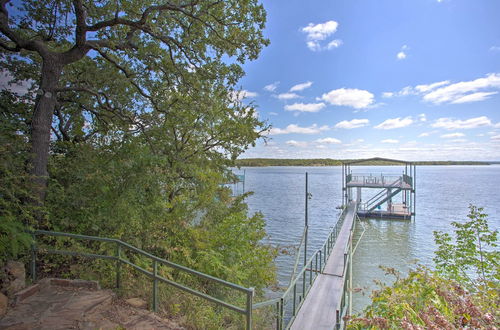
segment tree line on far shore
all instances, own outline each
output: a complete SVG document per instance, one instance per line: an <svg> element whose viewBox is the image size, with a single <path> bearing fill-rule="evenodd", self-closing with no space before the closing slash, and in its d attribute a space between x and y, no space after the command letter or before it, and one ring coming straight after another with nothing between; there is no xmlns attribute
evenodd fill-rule
<svg viewBox="0 0 500 330"><path fill-rule="evenodd" d="M328 158L312 159L283 159L261 158L249 158L245 159L237 159L235 164L239 167L253 167L276 166L340 166L343 161L346 162L351 161L346 159L332 159ZM417 161L412 164L419 165L487 165L498 164L499 162L477 161ZM368 165L401 165L400 163L387 161L375 160L369 160L358 165L370 166Z"/></svg>

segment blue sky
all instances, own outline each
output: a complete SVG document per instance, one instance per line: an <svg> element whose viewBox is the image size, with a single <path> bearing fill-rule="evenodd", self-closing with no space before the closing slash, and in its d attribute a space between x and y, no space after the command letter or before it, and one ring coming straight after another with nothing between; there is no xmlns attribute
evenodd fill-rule
<svg viewBox="0 0 500 330"><path fill-rule="evenodd" d="M246 102L254 102L257 106L259 117L272 125L267 143L260 142L244 154L243 158L258 157L281 158L358 158L375 156L417 160L500 160L500 0L334 0L324 1L286 0L263 0L268 15L265 36L270 39L272 45L263 50L259 59L243 65L247 74L240 82Z"/></svg>

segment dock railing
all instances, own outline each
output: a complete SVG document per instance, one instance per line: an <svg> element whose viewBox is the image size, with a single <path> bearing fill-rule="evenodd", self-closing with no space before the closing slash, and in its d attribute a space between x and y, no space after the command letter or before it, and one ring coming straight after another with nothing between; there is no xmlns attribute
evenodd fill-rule
<svg viewBox="0 0 500 330"><path fill-rule="evenodd" d="M392 186L401 185L402 175L396 175L392 174L392 175L383 174L379 175L365 174L349 174L347 177L346 184L356 184L371 185L375 185Z"/></svg>
<svg viewBox="0 0 500 330"><path fill-rule="evenodd" d="M308 260L305 266L298 272L293 280L288 287L280 297L262 302L254 303L253 310L270 306L275 306L275 312L276 318L275 325L277 330L285 329L289 329L296 317L300 308L305 300L317 276L323 272L331 252L335 244L336 240L344 222L345 217L349 206L344 209L337 222L333 227L324 243L320 249L316 250Z"/></svg>
<svg viewBox="0 0 500 330"><path fill-rule="evenodd" d="M352 304L352 265L353 243L354 232L355 230L356 216L355 217L350 228L348 243L344 250L344 260L343 275L342 294L340 302L339 307L336 312L336 322L335 329L341 329L345 328L345 324L344 317L351 314ZM354 213L356 215L357 211L358 205L359 204L355 204L355 208Z"/></svg>

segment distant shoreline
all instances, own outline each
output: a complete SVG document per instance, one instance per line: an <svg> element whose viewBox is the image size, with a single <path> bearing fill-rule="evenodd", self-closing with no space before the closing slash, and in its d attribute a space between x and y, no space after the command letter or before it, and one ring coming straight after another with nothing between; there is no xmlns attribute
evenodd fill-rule
<svg viewBox="0 0 500 330"><path fill-rule="evenodd" d="M236 159L236 166L241 167L256 167L279 166L300 166L304 167L306 166L310 167L339 166L346 160L332 159L282 159L260 158L250 158L246 159ZM417 161L412 164L423 166L421 165L453 165L489 165L500 164L500 161ZM397 163L376 161L369 162L362 163L363 166L378 165L402 165Z"/></svg>

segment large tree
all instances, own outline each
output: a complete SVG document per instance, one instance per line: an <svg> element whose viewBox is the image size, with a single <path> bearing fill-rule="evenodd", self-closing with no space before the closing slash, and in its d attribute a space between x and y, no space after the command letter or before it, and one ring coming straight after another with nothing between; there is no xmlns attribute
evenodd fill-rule
<svg viewBox="0 0 500 330"><path fill-rule="evenodd" d="M4 51L0 68L18 80L30 78L33 85L33 110L28 119L30 125L31 169L35 182L34 198L44 202L47 186L47 168L52 131L57 138L79 140L111 130L120 131L132 126L139 130L144 129L143 114L155 111L169 117L170 106L178 100L169 96L169 91L177 91L180 85L190 82L184 77L195 71L203 80L225 78L227 86L232 87L242 73L238 64L248 59L255 59L267 41L262 35L265 19L264 8L255 0L142 0L87 1L81 0L26 0L19 4L6 0L0 0L0 48Z"/></svg>

